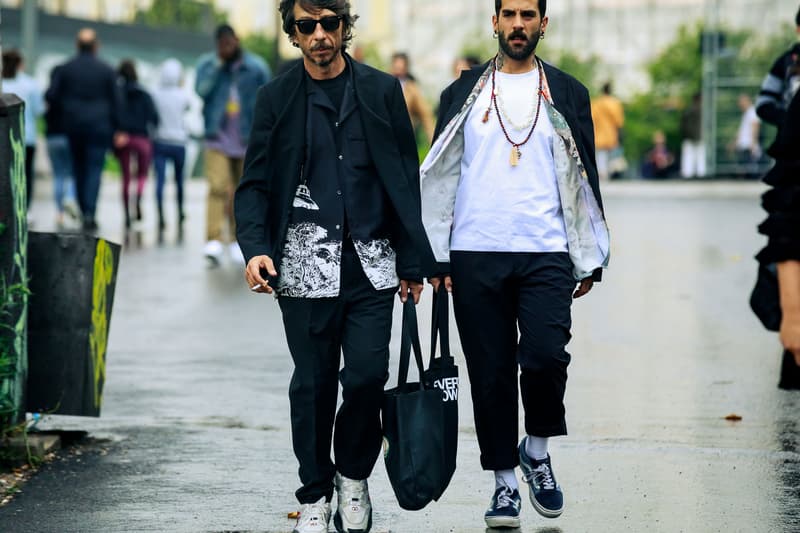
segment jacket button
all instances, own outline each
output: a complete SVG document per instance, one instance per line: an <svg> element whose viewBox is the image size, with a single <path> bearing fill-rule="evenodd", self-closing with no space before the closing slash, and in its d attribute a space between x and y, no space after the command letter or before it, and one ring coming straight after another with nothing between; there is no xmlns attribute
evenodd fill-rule
<svg viewBox="0 0 800 533"><path fill-rule="evenodd" d="M341 190L337 190L336 193L339 196L343 195L342 194Z"/></svg>
<svg viewBox="0 0 800 533"><path fill-rule="evenodd" d="M340 154L338 157L339 160L343 160L343 155Z"/></svg>
<svg viewBox="0 0 800 533"><path fill-rule="evenodd" d="M335 127L339 128L337 127L339 127L339 122L337 122L339 121L335 122Z"/></svg>
<svg viewBox="0 0 800 533"><path fill-rule="evenodd" d="M340 225L337 224L335 227L336 230L339 230L340 229Z"/></svg>

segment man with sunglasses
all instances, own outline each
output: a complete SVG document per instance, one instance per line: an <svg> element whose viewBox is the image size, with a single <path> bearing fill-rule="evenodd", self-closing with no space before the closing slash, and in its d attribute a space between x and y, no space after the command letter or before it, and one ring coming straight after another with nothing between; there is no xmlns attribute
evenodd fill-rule
<svg viewBox="0 0 800 533"><path fill-rule="evenodd" d="M356 19L347 0L281 0L279 7L284 31L302 54L302 62L260 89L242 180L235 197L237 233L247 264L244 275L251 291L278 295L288 344L295 367L290 386L292 436L302 487L295 493L302 507L294 532L311 533L327 531L334 488L339 496L333 523L339 532L369 532L373 520L367 481L380 451L382 439L380 413L384 385L388 376L389 344L394 296L399 286L401 300L420 298L423 277L433 261L420 216L418 158L413 131L399 82L395 78L352 60L345 52ZM342 404L337 413L338 380L342 385ZM333 439L334 460L329 456Z"/></svg>
<svg viewBox="0 0 800 533"><path fill-rule="evenodd" d="M564 502L548 451L549 438L566 434L564 399L570 355L564 350L570 338L572 300L588 293L609 261L609 239L599 191L589 93L576 79L541 61L534 52L547 27L546 0L495 0L494 37L500 42L497 57L464 73L442 93L435 142L420 171L423 220L442 275L431 280L438 291L442 284L453 293L454 311L469 373L481 467L494 473L494 493L484 517L488 527L519 527L521 502L515 470L518 465L528 485L531 504L544 517L555 518L563 512ZM525 437L518 442L520 392L524 411Z"/></svg>

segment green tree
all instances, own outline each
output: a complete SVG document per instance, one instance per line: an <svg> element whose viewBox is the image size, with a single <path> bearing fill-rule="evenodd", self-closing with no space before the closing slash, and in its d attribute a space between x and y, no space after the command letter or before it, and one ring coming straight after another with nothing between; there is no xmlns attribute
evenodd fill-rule
<svg viewBox="0 0 800 533"><path fill-rule="evenodd" d="M227 13L216 9L214 2L201 2L197 0L154 0L147 10L138 10L134 18L135 22L155 27L169 27L192 31L210 31L215 26L226 21Z"/></svg>
<svg viewBox="0 0 800 533"><path fill-rule="evenodd" d="M691 27L682 27L673 42L668 45L646 67L651 83L651 89L647 92L636 94L625 103L626 121L623 140L626 155L630 161L639 162L652 144L652 134L658 130L665 132L669 148L677 154L680 144L680 115L695 93L701 91L703 84L703 59L701 43L704 29L702 25ZM767 36L748 30L723 30L720 39L720 55L716 68L719 83L731 89L717 92L718 141L724 146L727 139L732 138L737 126L740 113L735 104L739 92L754 92L775 59L793 40L794 28L786 25L777 32Z"/></svg>

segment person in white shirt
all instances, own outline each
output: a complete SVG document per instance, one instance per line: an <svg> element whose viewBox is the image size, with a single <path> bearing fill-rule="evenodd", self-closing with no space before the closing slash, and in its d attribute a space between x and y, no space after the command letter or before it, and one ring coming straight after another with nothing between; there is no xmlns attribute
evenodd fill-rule
<svg viewBox="0 0 800 533"><path fill-rule="evenodd" d="M743 112L735 141L735 149L737 157L737 161L741 168L740 172L747 178L757 178L759 174L758 164L762 156L762 149L759 138L760 130L760 120L757 115L756 110L751 98L745 94L741 94L738 99L738 107Z"/></svg>
<svg viewBox="0 0 800 533"><path fill-rule="evenodd" d="M44 103L42 90L37 81L23 71L23 57L20 52L14 49L3 51L2 60L3 92L16 94L25 103L24 120L25 143L26 147L25 160L25 166L27 190L27 204L29 207L34 193L34 164L37 136L37 119L44 113Z"/></svg>
<svg viewBox="0 0 800 533"><path fill-rule="evenodd" d="M436 290L452 290L455 315L468 368L482 469L494 472L494 495L484 517L487 527L519 527L521 502L515 468L520 466L533 507L544 517L555 518L563 512L563 494L553 471L548 446L549 438L566 434L564 399L570 355L565 349L570 337L572 299L588 294L608 263L609 236L602 208L595 157L594 134L588 90L574 78L539 59L534 52L547 27L546 0L495 0L494 35L499 41L499 54L487 63L465 72L442 93L435 141L420 170L423 222L439 267L439 275L430 279ZM525 436L518 445L520 392L524 411Z"/></svg>

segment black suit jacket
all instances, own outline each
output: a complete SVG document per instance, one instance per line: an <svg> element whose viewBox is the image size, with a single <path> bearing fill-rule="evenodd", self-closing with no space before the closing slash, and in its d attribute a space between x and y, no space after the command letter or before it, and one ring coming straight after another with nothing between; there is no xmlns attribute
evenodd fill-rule
<svg viewBox="0 0 800 533"><path fill-rule="evenodd" d="M306 144L305 130L307 109L306 72L300 63L262 87L258 92L252 129L244 167L244 174L235 195L235 211L238 241L247 261L258 255L269 255L276 266L280 265L293 199L299 182ZM412 127L399 82L391 76L346 58L353 73L354 87L369 151L393 209L389 215L392 244L397 254L397 271L401 279L419 279L433 272L433 256L421 220L418 154Z"/></svg>
<svg viewBox="0 0 800 533"><path fill-rule="evenodd" d="M587 172L590 185L601 209L603 208L595 159L594 129L591 114L590 100L588 90L578 80L547 63L543 63L544 71L556 109L564 116L572 132L579 149L581 160ZM488 63L462 72L460 77L442 92L434 140L438 137L444 128L461 109L467 98L480 77L489 65Z"/></svg>

